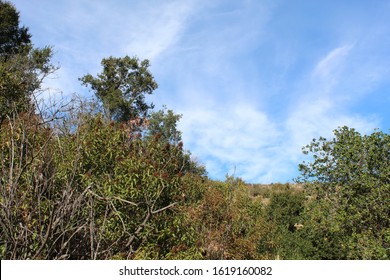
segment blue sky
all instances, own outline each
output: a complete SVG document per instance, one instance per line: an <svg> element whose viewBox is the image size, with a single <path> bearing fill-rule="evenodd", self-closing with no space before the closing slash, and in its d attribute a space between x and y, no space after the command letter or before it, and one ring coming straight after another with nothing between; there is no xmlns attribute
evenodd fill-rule
<svg viewBox="0 0 390 280"><path fill-rule="evenodd" d="M150 99L158 109L164 105L183 115L179 127L182 131L185 146L197 160L206 165L210 178L223 179L235 169L235 174L248 182L287 182L298 175L297 165L305 159L300 148L319 136L331 137L333 129L345 125L356 128L360 133L371 133L376 127L389 133L390 121L390 1L370 0L339 1L321 0L228 1L184 0L151 1L109 0L12 0L20 12L22 23L30 28L36 46L52 45L56 52L54 60L61 65L56 77L46 82L52 94L58 94L56 89L60 89L65 97L74 93L89 96L88 91L80 85L78 78L87 73L95 74L100 72L100 62L103 57L128 55L150 60L152 72L160 87Z"/></svg>

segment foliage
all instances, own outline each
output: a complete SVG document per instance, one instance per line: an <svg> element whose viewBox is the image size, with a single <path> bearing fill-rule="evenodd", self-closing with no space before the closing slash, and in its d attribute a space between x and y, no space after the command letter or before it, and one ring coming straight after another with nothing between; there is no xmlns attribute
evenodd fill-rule
<svg viewBox="0 0 390 280"><path fill-rule="evenodd" d="M317 249L317 257L323 259L385 259L389 257L389 252L388 234L390 226L390 176L390 136L379 131L363 136L353 129L343 127L334 131L336 137L330 141L323 138L314 141L304 149L304 153L312 153L314 160L308 163L304 162L300 167L303 176L302 181L308 184L309 191L314 198L306 214L310 227L308 231L312 239L313 247Z"/></svg>
<svg viewBox="0 0 390 280"><path fill-rule="evenodd" d="M165 106L164 109L156 112L152 112L148 121L148 128L146 134L146 138L151 138L158 135L158 136L161 141L173 144L177 144L182 141L181 132L177 129L177 125L182 115L175 114L172 110L168 110Z"/></svg>
<svg viewBox="0 0 390 280"><path fill-rule="evenodd" d="M0 121L2 121L8 117L12 117L12 113L28 112L37 107L36 106L34 95L41 89L42 81L57 69L50 61L52 54L52 49L49 47L39 49L33 49L27 54L15 54L5 59L0 58Z"/></svg>
<svg viewBox="0 0 390 280"><path fill-rule="evenodd" d="M301 251L306 249L305 239L300 234L304 226L302 224L302 214L305 208L305 193L299 188L295 188L289 184L283 185L275 183L269 191L270 195L270 199L265 209L264 213L266 221L269 225L269 231L260 239L258 250L264 254L270 254L271 258L294 259L302 259Z"/></svg>
<svg viewBox="0 0 390 280"><path fill-rule="evenodd" d="M24 113L15 118L3 123L0 135L0 160L2 164L0 187L1 187L1 202L0 206L1 226L1 245L3 249L2 258L17 259L64 258L70 250L77 251L76 247L72 248L66 246L75 234L82 228L81 224L77 225L77 221L85 204L83 193L74 192L70 180L61 184L57 178L63 174L56 169L56 140L52 130L46 126L40 117L33 113Z"/></svg>
<svg viewBox="0 0 390 280"><path fill-rule="evenodd" d="M77 132L82 142L75 142L77 148L81 150L80 163L81 182L85 187L89 187L89 192L94 198L95 203L93 207L97 215L94 225L103 229L102 240L109 245L113 254L117 254L126 249L129 258L145 240L155 234L148 229L152 217L175 206L179 202L174 199L181 196L181 192L179 182L182 163L178 161L177 155L181 153L181 149L168 145L163 145L157 141L143 141L139 140L127 141L127 135L121 130L121 126L106 125L99 118L89 120Z"/></svg>
<svg viewBox="0 0 390 280"><path fill-rule="evenodd" d="M190 215L191 225L195 227L198 236L195 244L202 253L204 259L254 259L263 258L257 251L257 242L259 238L266 230L263 221L261 203L254 201L248 196L247 187L242 180L231 177L227 177L226 182L207 181L206 190L201 200L195 205L187 211Z"/></svg>
<svg viewBox="0 0 390 280"><path fill-rule="evenodd" d="M0 152L2 165L1 198L2 244L4 251L4 258L19 259L34 258L57 259L107 259L116 257L133 258L152 244L156 245L154 252L159 258L168 255L176 242L174 236L184 239L185 232L179 233L178 225L182 222L178 217L183 215L171 211L181 205L189 202L194 190L192 184L182 182L183 172L183 152L180 147L152 139L148 140L134 139L129 136L124 124L105 123L101 116L85 112L72 112L67 118L51 127L45 126L41 120L33 115L18 117L2 126Z"/></svg>
<svg viewBox="0 0 390 280"><path fill-rule="evenodd" d="M34 94L41 89L42 81L57 69L50 61L52 56L52 50L50 47L40 48L33 48L30 39L31 35L28 33L28 29L24 27L19 27L19 14L11 3L0 1L0 8L1 19L0 26L0 123L8 117L12 119L11 113L28 112L35 108Z"/></svg>
<svg viewBox="0 0 390 280"><path fill-rule="evenodd" d="M103 105L105 117L110 120L123 121L128 121L135 118L144 118L148 116L148 111L154 106L145 102L145 94L152 94L155 89L157 89L157 84L148 69L150 65L148 60L139 61L136 57L125 56L121 58L110 57L102 60L101 64L104 70L94 78L91 74L86 75L80 79L85 86L89 86Z"/></svg>
<svg viewBox="0 0 390 280"><path fill-rule="evenodd" d="M28 48L30 45L31 34L28 32L28 28L24 27L19 27L19 14L15 8L12 3L5 1L1 0L0 3L0 57L3 58L13 54L20 53Z"/></svg>
<svg viewBox="0 0 390 280"><path fill-rule="evenodd" d="M183 149L182 133L178 130L177 126L179 121L182 116L178 114L175 114L172 110L168 110L164 105L163 109L152 113L146 122L146 128L144 134L144 139L148 141L151 139L155 139L164 144L177 145L181 149ZM191 153L187 151L181 154L183 165L182 172L186 174L191 173L197 174L200 176L205 176L206 172L205 167L195 161L196 160L191 159Z"/></svg>

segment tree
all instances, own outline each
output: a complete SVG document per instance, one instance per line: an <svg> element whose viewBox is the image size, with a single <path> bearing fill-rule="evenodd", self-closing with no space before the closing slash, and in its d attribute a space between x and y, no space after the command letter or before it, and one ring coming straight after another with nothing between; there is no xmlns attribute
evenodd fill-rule
<svg viewBox="0 0 390 280"><path fill-rule="evenodd" d="M390 255L390 212L389 208L390 202L390 135L377 131L369 135L360 135L356 130L345 127L334 130L335 138L328 142L325 138L314 139L312 143L304 148L304 153L313 155L313 161L301 163L300 168L302 175L301 181L306 183L312 198L312 202L308 207L306 212L307 222L310 226L306 227L308 236L312 239L318 258L379 259L387 259Z"/></svg>
<svg viewBox="0 0 390 280"><path fill-rule="evenodd" d="M182 115L175 114L172 110L167 110L165 106L164 109L156 112L152 112L150 117L148 121L148 128L146 134L146 138L150 138L154 136L158 136L161 141L173 144L178 144L182 140L181 136L182 134L177 128L177 124L180 119Z"/></svg>
<svg viewBox="0 0 390 280"><path fill-rule="evenodd" d="M121 58L110 57L102 60L103 71L94 78L90 73L79 79L84 86L89 86L99 100L102 102L104 113L107 119L118 121L126 121L137 118L144 119L148 116L149 110L153 108L153 104L146 103L145 98L145 94L152 94L157 87L157 84L148 69L150 65L148 60L139 61L136 57L131 58L128 56Z"/></svg>
<svg viewBox="0 0 390 280"><path fill-rule="evenodd" d="M11 3L6 1L0 1L0 57L7 56L12 54L19 53L30 46L31 40L31 35L26 27L19 27L19 14Z"/></svg>
<svg viewBox="0 0 390 280"><path fill-rule="evenodd" d="M162 143L163 143L178 147L182 151L181 155L180 155L183 161L182 173L192 173L203 176L206 175L205 167L193 160L189 151L183 151L182 132L178 130L177 125L182 116L179 114L175 114L172 110L168 110L164 105L164 108L156 112L152 112L147 122L147 127L145 135L145 141L157 140Z"/></svg>
<svg viewBox="0 0 390 280"><path fill-rule="evenodd" d="M0 123L7 118L12 118L11 114L30 111L35 109L33 97L41 88L42 82L45 78L57 69L50 61L53 53L51 47L38 48L34 48L30 40L31 36L26 27L19 27L19 14L13 5L8 2L1 1L0 4L0 83Z"/></svg>

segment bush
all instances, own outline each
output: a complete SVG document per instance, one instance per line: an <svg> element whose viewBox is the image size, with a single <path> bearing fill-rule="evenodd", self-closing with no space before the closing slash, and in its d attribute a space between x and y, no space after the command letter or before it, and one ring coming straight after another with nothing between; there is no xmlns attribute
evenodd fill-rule
<svg viewBox="0 0 390 280"><path fill-rule="evenodd" d="M87 111L69 112L68 117L57 123L50 126L34 115L24 115L4 123L0 135L0 158L2 162L1 195L1 239L2 257L8 259L61 259L92 259L133 258L144 248L154 244L154 251L149 253L162 259L171 251L177 232L179 214L173 210L193 201L191 197L198 190L187 180L182 181L183 176L192 176L185 169L186 158L181 146L160 141L154 138L144 140L131 134L139 131L129 131L124 123L105 122L101 116ZM164 236L169 236L170 242Z"/></svg>

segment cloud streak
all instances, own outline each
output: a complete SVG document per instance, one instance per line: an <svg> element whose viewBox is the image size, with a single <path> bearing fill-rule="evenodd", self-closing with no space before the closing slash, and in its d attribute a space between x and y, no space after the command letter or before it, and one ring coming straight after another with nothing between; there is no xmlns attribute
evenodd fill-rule
<svg viewBox="0 0 390 280"><path fill-rule="evenodd" d="M315 76L321 79L325 79L328 83L330 79L330 78L336 74L334 73L339 71L351 50L352 50L353 46L352 44L348 44L334 49L330 53L326 55L327 56L320 61L319 61L314 70L314 76Z"/></svg>

